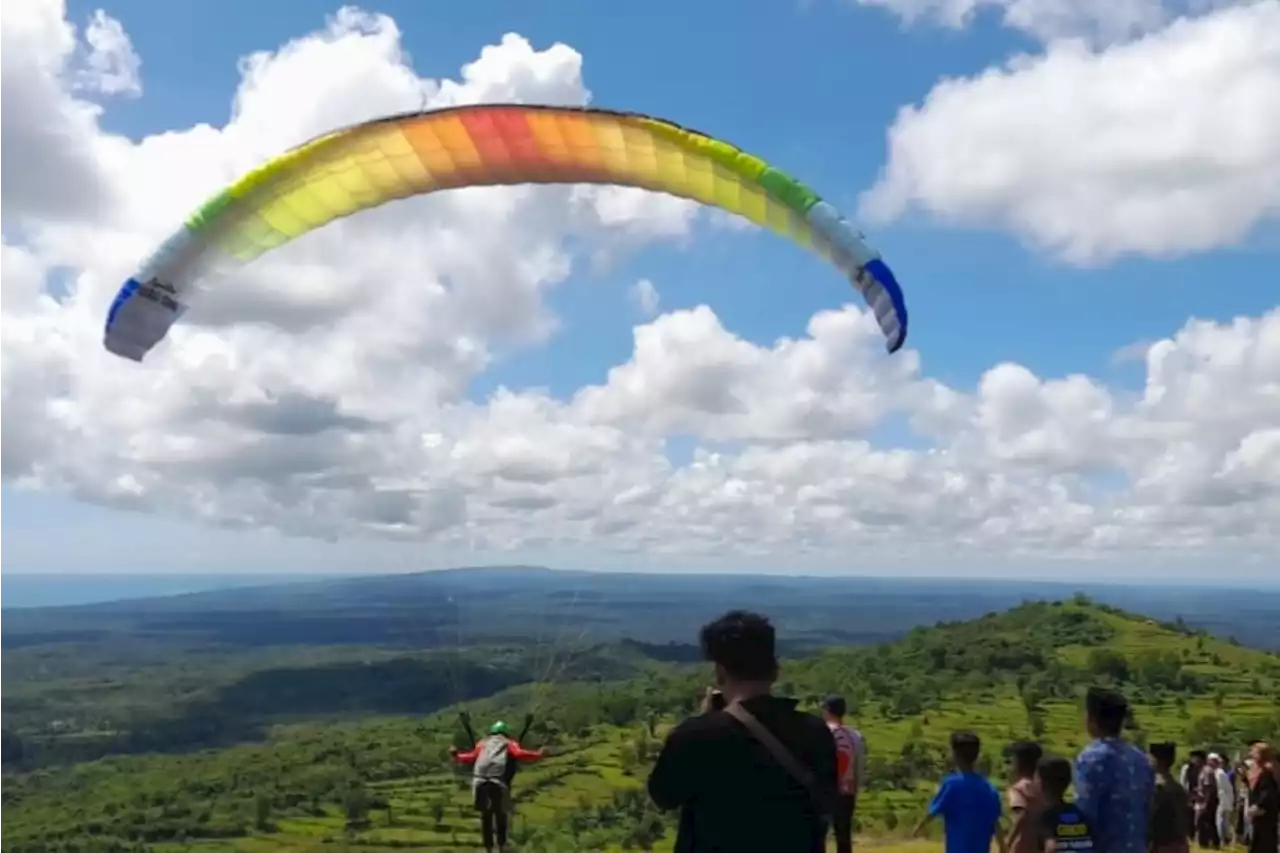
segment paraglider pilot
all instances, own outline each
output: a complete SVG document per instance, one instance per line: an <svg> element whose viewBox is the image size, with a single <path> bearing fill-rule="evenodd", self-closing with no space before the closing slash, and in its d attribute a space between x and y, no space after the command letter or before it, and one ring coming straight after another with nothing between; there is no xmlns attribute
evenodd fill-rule
<svg viewBox="0 0 1280 853"><path fill-rule="evenodd" d="M532 762L543 758L543 750L525 750L518 741L527 735L533 719L533 714L527 715L519 738L511 737L506 722L498 721L493 724L485 738L476 740L468 715L464 712L460 715L464 729L476 745L470 750L462 752L454 748L449 751L457 763L474 767L472 784L475 809L480 813L483 844L487 852L505 851L507 842L511 797L511 785L520 762Z"/></svg>

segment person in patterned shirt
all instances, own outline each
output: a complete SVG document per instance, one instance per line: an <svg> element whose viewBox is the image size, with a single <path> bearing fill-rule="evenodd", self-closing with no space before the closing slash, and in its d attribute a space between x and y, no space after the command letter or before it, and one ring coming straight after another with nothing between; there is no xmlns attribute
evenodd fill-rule
<svg viewBox="0 0 1280 853"><path fill-rule="evenodd" d="M1146 849L1150 802L1154 788L1154 773L1145 754L1122 737L1122 731L1129 714L1128 702L1116 691L1092 687L1086 695L1086 723L1089 734L1095 739L1078 755L1075 767L1076 803L1092 830L1095 850L1099 853L1145 853Z"/></svg>

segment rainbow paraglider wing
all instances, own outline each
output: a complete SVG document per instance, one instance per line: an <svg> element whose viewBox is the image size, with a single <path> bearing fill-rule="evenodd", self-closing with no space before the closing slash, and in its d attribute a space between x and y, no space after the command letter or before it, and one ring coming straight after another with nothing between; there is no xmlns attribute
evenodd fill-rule
<svg viewBox="0 0 1280 853"><path fill-rule="evenodd" d="M107 313L104 343L109 352L138 362L165 336L202 280L236 267L333 220L401 198L461 187L547 183L586 183L631 186L689 199L734 213L817 251L842 271L871 306L892 353L904 345L908 316L902 292L889 268L837 210L796 179L725 142L650 116L585 108L518 105L476 105L387 117L338 130L309 141L252 171L205 203L123 285Z"/></svg>

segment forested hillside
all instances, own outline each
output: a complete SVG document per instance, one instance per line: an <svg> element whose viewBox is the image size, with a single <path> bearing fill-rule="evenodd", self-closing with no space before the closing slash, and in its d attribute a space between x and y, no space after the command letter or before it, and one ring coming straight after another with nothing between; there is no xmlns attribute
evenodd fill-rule
<svg viewBox="0 0 1280 853"><path fill-rule="evenodd" d="M99 685L86 678L29 680L14 699L6 665L5 719L4 850L310 851L314 850L475 849L479 843L465 778L451 770L447 748L464 740L457 722L458 697L478 721L537 714L530 744L547 746L552 757L518 776L516 838L520 850L669 849L671 818L654 812L641 792L645 773L667 727L694 707L705 680L705 666L686 662L690 648L632 643L590 647L559 646L550 661L536 645L413 655L366 649L343 660L291 660L287 666L256 670L227 659L156 662ZM1084 742L1079 696L1090 683L1116 683L1136 702L1134 738L1158 738L1234 751L1251 737L1280 735L1280 657L1080 599L1052 604L1029 604L978 619L913 630L900 641L870 647L829 649L786 662L780 688L811 706L831 690L847 695L870 746L870 792L859 807L863 832L891 837L915 817L946 762L945 738L955 728L972 728L984 737L986 767L1001 774L1000 748L1011 740L1034 736L1050 750L1072 755ZM167 754L131 754L72 764L78 739L95 745L83 755L163 749ZM225 726L212 741L201 719ZM205 746L248 740L211 751Z"/></svg>

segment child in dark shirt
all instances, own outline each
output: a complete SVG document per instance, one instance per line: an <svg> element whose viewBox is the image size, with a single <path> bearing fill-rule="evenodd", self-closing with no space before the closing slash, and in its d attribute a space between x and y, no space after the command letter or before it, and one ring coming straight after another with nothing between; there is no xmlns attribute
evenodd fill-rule
<svg viewBox="0 0 1280 853"><path fill-rule="evenodd" d="M1044 807L1038 818L1039 837L1042 849L1047 853L1092 853L1094 846L1089 827L1081 811L1074 804L1065 802L1065 796L1071 784L1073 771L1071 763L1067 759L1056 757L1045 757L1038 763L1037 776L1044 798Z"/></svg>

